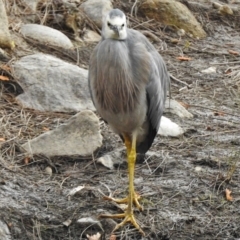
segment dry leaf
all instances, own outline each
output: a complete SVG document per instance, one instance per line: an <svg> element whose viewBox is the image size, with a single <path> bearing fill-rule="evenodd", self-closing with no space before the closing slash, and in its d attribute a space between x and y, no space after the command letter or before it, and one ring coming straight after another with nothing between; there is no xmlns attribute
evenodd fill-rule
<svg viewBox="0 0 240 240"><path fill-rule="evenodd" d="M46 127L41 128L45 131L49 131L50 129Z"/></svg>
<svg viewBox="0 0 240 240"><path fill-rule="evenodd" d="M0 65L0 68L3 70L10 72L11 70L11 68L9 66L5 65Z"/></svg>
<svg viewBox="0 0 240 240"><path fill-rule="evenodd" d="M116 240L117 239L116 235L111 235L109 240Z"/></svg>
<svg viewBox="0 0 240 240"><path fill-rule="evenodd" d="M230 68L228 68L225 72L225 74L229 74L232 73L232 69Z"/></svg>
<svg viewBox="0 0 240 240"><path fill-rule="evenodd" d="M1 75L0 76L0 80L3 81L9 81L9 78L5 76Z"/></svg>
<svg viewBox="0 0 240 240"><path fill-rule="evenodd" d="M214 112L214 116L224 116L226 114L224 112L218 111L219 112Z"/></svg>
<svg viewBox="0 0 240 240"><path fill-rule="evenodd" d="M5 142L5 139L4 138L0 138L0 142Z"/></svg>
<svg viewBox="0 0 240 240"><path fill-rule="evenodd" d="M207 126L206 129L206 131L213 131L213 128L211 126Z"/></svg>
<svg viewBox="0 0 240 240"><path fill-rule="evenodd" d="M25 165L29 164L30 160L30 157L25 157L24 159L24 163Z"/></svg>
<svg viewBox="0 0 240 240"><path fill-rule="evenodd" d="M229 53L233 55L239 55L239 52L232 50L228 50Z"/></svg>
<svg viewBox="0 0 240 240"><path fill-rule="evenodd" d="M7 224L10 229L13 225L13 224L14 223L10 222Z"/></svg>
<svg viewBox="0 0 240 240"><path fill-rule="evenodd" d="M101 238L101 234L99 233L96 234L91 236L87 234L87 236L88 240L99 240Z"/></svg>
<svg viewBox="0 0 240 240"><path fill-rule="evenodd" d="M188 104L183 102L179 102L180 106L181 105L186 109L187 109L191 106Z"/></svg>
<svg viewBox="0 0 240 240"><path fill-rule="evenodd" d="M188 61L193 60L189 57L180 56L176 58L179 60L182 61Z"/></svg>
<svg viewBox="0 0 240 240"><path fill-rule="evenodd" d="M228 189L226 189L225 192L227 201L233 201L233 196L232 198L231 193L233 192Z"/></svg>
<svg viewBox="0 0 240 240"><path fill-rule="evenodd" d="M175 44L179 43L179 39L171 39L171 43Z"/></svg>

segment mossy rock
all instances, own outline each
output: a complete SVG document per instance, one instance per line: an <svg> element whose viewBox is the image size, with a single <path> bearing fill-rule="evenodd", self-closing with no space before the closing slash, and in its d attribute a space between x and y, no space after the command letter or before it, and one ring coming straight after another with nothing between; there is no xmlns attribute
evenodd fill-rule
<svg viewBox="0 0 240 240"><path fill-rule="evenodd" d="M173 26L177 28L178 29L183 29L189 34L196 38L202 38L206 37L206 33L202 28L200 24L186 6L179 2L174 0L143 0L140 6L140 10L148 17L154 19L167 25Z"/></svg>

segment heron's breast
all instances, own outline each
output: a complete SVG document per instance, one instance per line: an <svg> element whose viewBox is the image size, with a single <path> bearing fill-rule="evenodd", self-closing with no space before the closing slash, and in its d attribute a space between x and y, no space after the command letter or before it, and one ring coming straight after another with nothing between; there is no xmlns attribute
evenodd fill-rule
<svg viewBox="0 0 240 240"><path fill-rule="evenodd" d="M127 46L124 42L110 40L106 41L101 46L98 51L97 66L97 78L94 84L94 87L96 95L96 100L101 107L101 108L114 114L122 113L127 113L131 112L136 108L143 90L145 94L145 84L135 77L136 73L133 71L135 70L132 66L132 62L129 54L129 50Z"/></svg>
<svg viewBox="0 0 240 240"><path fill-rule="evenodd" d="M98 109L99 114L105 119L114 131L119 134L124 133L131 133L137 129L141 128L146 120L147 107L145 102L142 104L137 106L133 111L129 112L125 112L113 113L107 110L101 109L103 108Z"/></svg>

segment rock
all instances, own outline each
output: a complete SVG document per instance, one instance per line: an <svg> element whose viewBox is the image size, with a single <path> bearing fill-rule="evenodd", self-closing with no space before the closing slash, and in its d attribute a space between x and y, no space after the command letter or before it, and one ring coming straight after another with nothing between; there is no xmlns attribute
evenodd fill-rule
<svg viewBox="0 0 240 240"><path fill-rule="evenodd" d="M210 67L201 71L203 73L209 74L216 73L216 67Z"/></svg>
<svg viewBox="0 0 240 240"><path fill-rule="evenodd" d="M34 40L41 44L45 44L53 46L62 48L67 49L73 48L73 45L69 38L61 32L55 29L51 28L50 27L37 24L24 24L26 25L22 25L20 31L22 35L26 38L29 38Z"/></svg>
<svg viewBox="0 0 240 240"><path fill-rule="evenodd" d="M194 170L195 172L199 172L203 171L202 167L200 166L196 166Z"/></svg>
<svg viewBox="0 0 240 240"><path fill-rule="evenodd" d="M98 240L102 239L102 237L100 233L98 231L96 234L90 235L86 234L88 240Z"/></svg>
<svg viewBox="0 0 240 240"><path fill-rule="evenodd" d="M184 132L184 130L179 126L175 123L173 122L169 119L163 116L161 119L160 126L159 131L158 129L158 134L162 136L167 136L176 137L181 136Z"/></svg>
<svg viewBox="0 0 240 240"><path fill-rule="evenodd" d="M11 236L9 229L6 223L5 223L0 220L0 239L3 240L10 240L12 239Z"/></svg>
<svg viewBox="0 0 240 240"><path fill-rule="evenodd" d="M71 196L73 196L77 193L78 193L85 188L84 184L83 186L79 186L74 188L70 190L67 196L73 197Z"/></svg>
<svg viewBox="0 0 240 240"><path fill-rule="evenodd" d="M2 0L0 0L0 34L0 48L8 48L13 49L15 47L14 43L11 39L11 37L8 28L8 20L4 4Z"/></svg>
<svg viewBox="0 0 240 240"><path fill-rule="evenodd" d="M50 176L52 176L52 168L48 166L48 167L45 168L45 173Z"/></svg>
<svg viewBox="0 0 240 240"><path fill-rule="evenodd" d="M71 225L72 221L71 219L68 219L62 223L64 226L69 227Z"/></svg>
<svg viewBox="0 0 240 240"><path fill-rule="evenodd" d="M102 18L113 8L110 0L87 0L86 2L82 3L80 7L81 7L88 16L89 18L95 22L97 26L101 28L102 24Z"/></svg>
<svg viewBox="0 0 240 240"><path fill-rule="evenodd" d="M95 32L90 30L87 30L84 35L83 37L84 41L89 42L99 42L101 40L101 36Z"/></svg>
<svg viewBox="0 0 240 240"><path fill-rule="evenodd" d="M99 220L94 217L85 217L78 219L77 222L79 225L85 228L86 226L86 228L90 226L94 226L99 228L99 230L103 230L102 227L102 226Z"/></svg>
<svg viewBox="0 0 240 240"><path fill-rule="evenodd" d="M217 2L213 2L212 5L214 8L218 9L220 14L225 15L233 15L233 11L228 5L224 5L220 4Z"/></svg>
<svg viewBox="0 0 240 240"><path fill-rule="evenodd" d="M177 115L182 118L193 118L193 115L184 108L181 104L176 101L172 99L167 99L165 103L165 112L169 112L168 111L172 113Z"/></svg>
<svg viewBox="0 0 240 240"><path fill-rule="evenodd" d="M206 33L205 32L202 28L200 24L186 6L179 2L174 0L143 0L140 6L140 10L149 18L154 19L165 24L165 25L174 26L178 28L179 29L183 29L194 37L197 38L202 38L206 37Z"/></svg>
<svg viewBox="0 0 240 240"><path fill-rule="evenodd" d="M104 155L104 156L97 159L97 162L100 163L104 166L112 170L113 168L114 170L114 163L113 163L111 155Z"/></svg>
<svg viewBox="0 0 240 240"><path fill-rule="evenodd" d="M85 110L77 114L71 118L69 120L67 123L60 126L54 130L44 133L37 137L22 145L22 148L27 151L28 155L38 154L42 154L49 157L54 156L91 156L94 151L99 148L102 144L102 137L100 133L100 129L99 120L97 116L93 112L89 110Z"/></svg>
<svg viewBox="0 0 240 240"><path fill-rule="evenodd" d="M87 81L88 71L72 64L70 64L50 55L42 54L35 54L33 55L25 56L16 62L12 67L15 78L19 80L19 84L22 88L24 92L16 97L17 102L23 107L30 108L42 111L76 112L87 109L93 110L95 109L92 103L88 87L88 79Z"/></svg>

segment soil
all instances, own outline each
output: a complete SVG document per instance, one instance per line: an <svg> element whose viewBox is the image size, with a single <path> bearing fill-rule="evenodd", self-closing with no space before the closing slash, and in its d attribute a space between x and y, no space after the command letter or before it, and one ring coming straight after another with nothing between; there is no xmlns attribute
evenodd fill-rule
<svg viewBox="0 0 240 240"><path fill-rule="evenodd" d="M144 208L143 212L136 211L135 215L146 234L145 238L135 229L128 224L115 233L116 239L170 239L240 239L240 170L239 166L240 150L240 32L239 10L234 16L220 15L208 2L204 5L210 11L200 11L191 9L196 17L203 25L208 37L202 40L196 40L187 35L179 36L173 27L168 27L141 17L141 12L135 17L129 16L134 2L123 1L115 3L115 7L121 7L128 14L130 21L130 27L153 34L155 38L151 40L162 55L172 76L171 97L180 102L193 114L193 119L182 119L175 115L168 113L164 114L185 129L185 134L180 138L163 137L157 136L152 147L142 163L138 163L135 170L135 190L142 196L140 201ZM97 218L100 213L122 213L120 207L109 201L103 200L103 195L118 197L126 197L128 184L127 167L122 141L102 121L103 146L90 158L80 158L58 157L50 159L44 156L34 156L31 160L20 151L20 145L44 132L55 128L75 114L39 112L23 108L16 104L14 97L19 93L14 75L8 74L12 78L10 82L0 82L0 219L8 225L13 239L20 240L30 239L49 240L62 239L66 240L87 239L87 235L101 234L101 239L115 239L111 232L118 220L100 219L100 224L80 224L76 220L87 217ZM15 50L14 58L36 51L49 52L47 48L22 39L25 44ZM120 152L114 170L109 170L95 161L99 156ZM80 60L79 66L87 66L92 46L84 46ZM72 55L57 51L51 53L76 64ZM70 197L68 192L78 186L85 186L82 190ZM215 66L217 72L205 73L201 71ZM21 40L20 36L12 30L17 42ZM25 16L22 11L16 18L23 20ZM183 56L189 58L187 62L176 58ZM72 36L70 30L65 30L66 35ZM240 3L235 1L234 7L240 7ZM226 195L226 189L231 191L230 197ZM8 11L13 19L13 11ZM11 21L11 26L18 21ZM48 174L50 168L53 174Z"/></svg>

